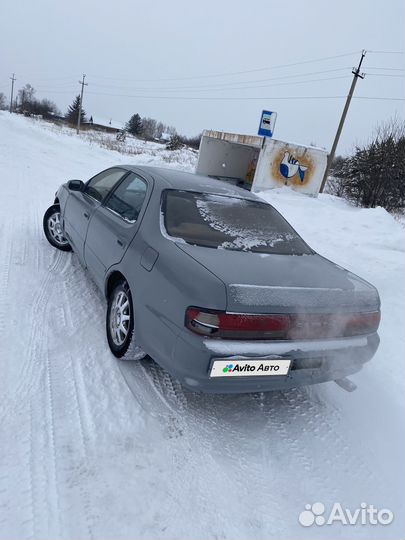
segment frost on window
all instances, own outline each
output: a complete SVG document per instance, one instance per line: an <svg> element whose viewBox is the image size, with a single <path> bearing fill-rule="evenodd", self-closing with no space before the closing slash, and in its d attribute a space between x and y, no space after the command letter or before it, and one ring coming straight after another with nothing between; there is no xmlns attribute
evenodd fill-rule
<svg viewBox="0 0 405 540"><path fill-rule="evenodd" d="M274 223L265 220L257 219L257 215L253 220L251 214L257 210L249 201L245 201L241 199L211 196L207 196L205 200L197 200L196 203L199 213L212 229L222 232L232 240L225 241L220 247L245 251L249 251L259 246L263 246L274 247L276 243L289 241L294 239L294 235L289 232L283 232L274 230Z"/></svg>
<svg viewBox="0 0 405 540"><path fill-rule="evenodd" d="M166 192L164 214L165 218L164 223L169 236L182 239L187 243L200 246L261 253L300 254L307 254L312 253L310 249L284 219L271 205L250 199L246 199L212 194L170 190Z"/></svg>

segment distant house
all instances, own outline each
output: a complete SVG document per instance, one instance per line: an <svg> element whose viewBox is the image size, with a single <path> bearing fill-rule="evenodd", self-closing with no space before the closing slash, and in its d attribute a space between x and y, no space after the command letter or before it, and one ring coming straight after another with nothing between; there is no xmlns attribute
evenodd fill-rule
<svg viewBox="0 0 405 540"><path fill-rule="evenodd" d="M48 115L50 119L57 120L61 122L66 122L66 118L62 115L57 114L53 112L49 112Z"/></svg>
<svg viewBox="0 0 405 540"><path fill-rule="evenodd" d="M169 141L171 137L170 133L163 132L162 135L161 135L159 140L162 142L167 142Z"/></svg>
<svg viewBox="0 0 405 540"><path fill-rule="evenodd" d="M92 116L91 119L92 121L83 122L81 125L83 129L87 129L105 132L108 133L116 133L124 129L124 124L120 123L122 122L115 121L111 119L107 120L97 117Z"/></svg>

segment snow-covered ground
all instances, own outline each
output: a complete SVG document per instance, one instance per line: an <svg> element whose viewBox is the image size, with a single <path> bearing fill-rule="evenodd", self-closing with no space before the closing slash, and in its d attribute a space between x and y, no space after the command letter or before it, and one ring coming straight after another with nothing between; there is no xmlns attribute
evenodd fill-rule
<svg viewBox="0 0 405 540"><path fill-rule="evenodd" d="M359 389L347 394L334 383L267 394L221 396L194 394L184 390L153 362L120 363L109 353L104 330L105 301L72 254L55 251L42 235L42 217L60 183L70 178L86 178L111 165L124 162L166 165L191 170L195 156L182 151L165 160L165 154L148 150L136 155L122 155L43 124L5 113L0 116L0 538L117 538L244 538L248 539L339 538L398 538L404 536L404 228L382 209L358 209L326 194L314 200L285 189L261 194L282 212L315 250L376 284L382 299L381 345L374 359L353 378ZM390 525L330 525L302 527L297 518L307 503L322 502L328 510L335 501L354 511L362 502L393 511L396 517Z"/></svg>

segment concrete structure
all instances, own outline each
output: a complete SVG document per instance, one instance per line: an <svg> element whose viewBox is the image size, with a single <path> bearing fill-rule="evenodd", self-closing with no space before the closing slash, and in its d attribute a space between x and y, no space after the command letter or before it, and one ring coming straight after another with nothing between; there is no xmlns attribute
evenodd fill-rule
<svg viewBox="0 0 405 540"><path fill-rule="evenodd" d="M237 185L241 185L253 191L259 191L287 185L300 192L314 196L318 194L327 161L327 152L319 148L294 144L259 136L253 136L205 130L202 136L196 172L225 179Z"/></svg>

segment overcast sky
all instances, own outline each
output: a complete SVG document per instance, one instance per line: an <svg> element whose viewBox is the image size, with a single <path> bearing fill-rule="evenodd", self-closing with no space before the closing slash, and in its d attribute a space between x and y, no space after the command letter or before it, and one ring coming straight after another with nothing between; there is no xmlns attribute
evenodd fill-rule
<svg viewBox="0 0 405 540"><path fill-rule="evenodd" d="M0 91L9 97L11 73L16 72L16 90L29 82L35 87L39 98L48 97L64 112L80 89L78 81L85 72L89 85L85 88L84 107L88 115L125 122L132 113L149 116L175 126L180 133L192 135L206 128L256 135L261 109L268 109L278 113L274 136L279 139L330 148L344 103L344 98L320 99L326 96L346 96L351 82L351 68L358 63L361 49L368 49L362 71L368 74L364 80L359 79L337 153L348 153L355 143L366 141L377 123L397 114L403 117L404 101L359 99L363 97L404 98L404 55L370 51L404 51L404 0L305 0L280 1L268 0L205 0L198 2L187 0L154 1L122 0L107 1L103 0L23 0L19 2L2 2L0 28Z"/></svg>

